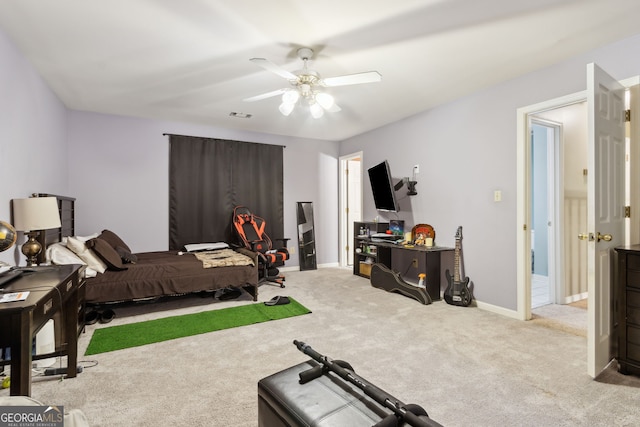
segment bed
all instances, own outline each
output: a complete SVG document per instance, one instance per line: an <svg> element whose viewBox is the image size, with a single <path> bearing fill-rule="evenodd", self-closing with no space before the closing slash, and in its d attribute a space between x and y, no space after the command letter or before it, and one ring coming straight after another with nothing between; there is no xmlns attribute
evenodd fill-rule
<svg viewBox="0 0 640 427"><path fill-rule="evenodd" d="M112 230L104 230L91 236L75 236L75 198L45 194L39 196L57 197L62 226L58 229L48 230L40 235L40 242L46 249L40 256L39 262L51 262L55 264L78 263L68 252L72 252L87 266L86 270L89 274L85 281L85 300L87 304L98 304L152 299L161 297L231 288L244 288L257 302L258 294L258 267L257 254L244 248L221 248L214 251L189 252L167 251L132 253L124 241Z"/></svg>

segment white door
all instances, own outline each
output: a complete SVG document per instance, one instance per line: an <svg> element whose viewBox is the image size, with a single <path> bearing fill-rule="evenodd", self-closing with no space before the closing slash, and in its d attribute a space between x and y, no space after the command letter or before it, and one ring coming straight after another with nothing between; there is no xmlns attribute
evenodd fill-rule
<svg viewBox="0 0 640 427"><path fill-rule="evenodd" d="M588 374L594 378L605 368L612 358L610 353L611 325L611 296L613 248L624 243L624 178L625 170L624 87L593 63L587 66L588 128L588 210L587 214L588 234L581 236L587 239L588 269L587 279L588 285L588 347L587 366Z"/></svg>
<svg viewBox="0 0 640 427"><path fill-rule="evenodd" d="M353 225L354 221L361 221L362 211L362 172L361 168L362 162L362 152L358 152L340 157L340 265L343 266L353 265Z"/></svg>

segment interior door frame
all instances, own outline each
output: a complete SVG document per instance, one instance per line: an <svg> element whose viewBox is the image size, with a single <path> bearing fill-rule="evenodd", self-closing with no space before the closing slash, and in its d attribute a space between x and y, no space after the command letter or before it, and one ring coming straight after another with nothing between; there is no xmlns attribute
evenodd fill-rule
<svg viewBox="0 0 640 427"><path fill-rule="evenodd" d="M349 190L349 179L347 173L349 161L356 158L360 159L361 166L360 171L360 180L359 199L355 202L360 204L360 211L362 216L363 203L362 172L364 161L364 153L359 151L345 155L339 157L339 265L343 267L348 266L348 253L351 249L352 242L349 236L349 232L351 225L348 220L349 216L347 209L349 205L348 200L351 196Z"/></svg>
<svg viewBox="0 0 640 427"><path fill-rule="evenodd" d="M531 320L531 240L530 235L531 213L531 169L530 118L536 114L582 102L586 102L587 98L586 90L517 109L517 179L516 183L517 193L516 201L517 205L517 224L518 228L517 237L517 318L524 320ZM556 256L560 253L556 248ZM557 176L561 175L557 170ZM556 237L560 234L556 233Z"/></svg>

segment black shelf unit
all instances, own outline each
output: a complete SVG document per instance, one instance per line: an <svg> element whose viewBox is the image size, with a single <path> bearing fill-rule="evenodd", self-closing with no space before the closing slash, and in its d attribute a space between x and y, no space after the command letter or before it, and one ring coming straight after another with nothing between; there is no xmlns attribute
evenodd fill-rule
<svg viewBox="0 0 640 427"><path fill-rule="evenodd" d="M368 278L370 277L370 272L371 266L375 263L381 263L386 265L390 265L390 251L386 250L382 250L374 243L370 239L371 234L384 232L389 228L389 223L373 222L354 222L354 242L353 249L354 253L353 274Z"/></svg>

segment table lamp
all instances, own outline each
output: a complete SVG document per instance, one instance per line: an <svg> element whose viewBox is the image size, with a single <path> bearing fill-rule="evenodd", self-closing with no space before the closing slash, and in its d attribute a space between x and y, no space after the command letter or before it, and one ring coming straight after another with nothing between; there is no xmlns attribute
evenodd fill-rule
<svg viewBox="0 0 640 427"><path fill-rule="evenodd" d="M41 230L56 228L61 227L60 219L57 201L56 197L34 197L25 199L13 199L13 208L14 226L16 230L23 231L28 236L28 240L22 247L22 252L27 259L27 266L32 266L37 264L37 258L42 249L41 245L36 239Z"/></svg>

